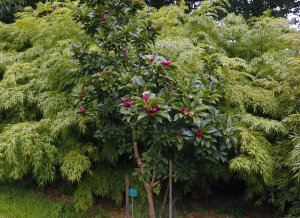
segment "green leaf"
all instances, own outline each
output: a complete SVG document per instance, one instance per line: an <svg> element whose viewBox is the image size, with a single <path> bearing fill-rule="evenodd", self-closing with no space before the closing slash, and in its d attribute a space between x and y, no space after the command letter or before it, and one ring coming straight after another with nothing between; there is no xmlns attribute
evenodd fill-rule
<svg viewBox="0 0 300 218"><path fill-rule="evenodd" d="M138 117L137 120L138 121L146 117L147 115L148 117L148 113L144 112L141 112Z"/></svg>
<svg viewBox="0 0 300 218"><path fill-rule="evenodd" d="M164 111L160 111L156 114L159 115L167 119L171 122L172 120L168 112Z"/></svg>
<svg viewBox="0 0 300 218"><path fill-rule="evenodd" d="M159 184L157 187L156 185L153 189L153 193L157 195L158 196L159 196L161 188Z"/></svg>
<svg viewBox="0 0 300 218"><path fill-rule="evenodd" d="M198 112L208 110L210 109L210 107L206 105L202 105L204 106L197 107L196 110Z"/></svg>
<svg viewBox="0 0 300 218"><path fill-rule="evenodd" d="M205 144L206 147L209 148L210 148L211 144L210 141L206 141Z"/></svg>
<svg viewBox="0 0 300 218"><path fill-rule="evenodd" d="M185 145L182 143L177 143L176 146L179 152L183 147Z"/></svg>
<svg viewBox="0 0 300 218"><path fill-rule="evenodd" d="M140 76L134 76L132 79L133 83L138 86L142 86L142 88L145 84L145 83L144 79Z"/></svg>
<svg viewBox="0 0 300 218"><path fill-rule="evenodd" d="M162 123L162 117L160 116L152 116L160 123Z"/></svg>
<svg viewBox="0 0 300 218"><path fill-rule="evenodd" d="M185 98L183 99L185 106L186 104L186 107L190 108L191 106L191 102L189 98Z"/></svg>
<svg viewBox="0 0 300 218"><path fill-rule="evenodd" d="M208 130L205 130L205 133L210 133L208 134L213 133L217 131L217 129L212 129L212 128Z"/></svg>
<svg viewBox="0 0 300 218"><path fill-rule="evenodd" d="M193 116L193 120L195 124L199 127L201 126L201 121L199 117L197 116Z"/></svg>
<svg viewBox="0 0 300 218"><path fill-rule="evenodd" d="M122 106L121 105L120 112L121 113L125 115L131 115L132 114L131 110Z"/></svg>
<svg viewBox="0 0 300 218"><path fill-rule="evenodd" d="M176 114L174 117L174 121L176 121L180 118L179 115L180 114Z"/></svg>

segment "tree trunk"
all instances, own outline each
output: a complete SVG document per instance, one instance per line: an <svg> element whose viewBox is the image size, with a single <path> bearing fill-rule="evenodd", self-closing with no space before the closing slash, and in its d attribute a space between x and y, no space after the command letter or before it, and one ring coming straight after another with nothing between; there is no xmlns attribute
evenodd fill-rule
<svg viewBox="0 0 300 218"><path fill-rule="evenodd" d="M173 210L172 193L173 189L172 188L172 162L173 161L169 160L169 218L172 218L173 216Z"/></svg>
<svg viewBox="0 0 300 218"><path fill-rule="evenodd" d="M125 180L125 191L126 195L125 197L126 207L125 212L126 210L125 218L129 218L129 192L128 194L129 190L129 181L128 176L126 173Z"/></svg>
<svg viewBox="0 0 300 218"><path fill-rule="evenodd" d="M149 217L151 218L155 218L155 209L154 205L153 194L152 185L150 183L146 182L144 182L145 187L147 192L148 208L149 212Z"/></svg>
<svg viewBox="0 0 300 218"><path fill-rule="evenodd" d="M146 190L147 196L148 206L149 214L149 218L155 218L155 211L153 195L153 188L151 183L144 180L144 185ZM141 175L145 178L145 172L144 170L142 161L140 157L137 141L137 135L135 127L131 127L132 131L132 135L134 151L134 156L137 164L140 170Z"/></svg>

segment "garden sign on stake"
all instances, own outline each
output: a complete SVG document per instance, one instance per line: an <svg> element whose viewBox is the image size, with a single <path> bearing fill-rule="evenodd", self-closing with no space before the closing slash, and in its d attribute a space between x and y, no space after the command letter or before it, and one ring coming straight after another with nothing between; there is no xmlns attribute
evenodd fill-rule
<svg viewBox="0 0 300 218"><path fill-rule="evenodd" d="M129 193L128 191L130 198L131 196L132 202L132 218L134 218L134 198L136 198L138 194L138 193L137 189L133 188L129 188Z"/></svg>

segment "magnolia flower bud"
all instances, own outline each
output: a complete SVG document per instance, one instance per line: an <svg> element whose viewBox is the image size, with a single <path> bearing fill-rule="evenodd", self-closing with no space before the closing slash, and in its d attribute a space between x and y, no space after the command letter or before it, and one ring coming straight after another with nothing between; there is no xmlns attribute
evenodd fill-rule
<svg viewBox="0 0 300 218"><path fill-rule="evenodd" d="M86 113L87 111L87 109L82 105L80 105L80 109L82 113Z"/></svg>
<svg viewBox="0 0 300 218"><path fill-rule="evenodd" d="M144 94L143 96L143 100L147 102L148 102L149 98L149 94Z"/></svg>
<svg viewBox="0 0 300 218"><path fill-rule="evenodd" d="M194 134L195 134L196 137L201 137L203 135L201 131L202 130L196 130Z"/></svg>
<svg viewBox="0 0 300 218"><path fill-rule="evenodd" d="M162 65L165 67L169 66L172 62L169 60L164 60L163 62L162 60Z"/></svg>
<svg viewBox="0 0 300 218"><path fill-rule="evenodd" d="M150 114L154 114L158 111L158 107L157 106L153 106L151 110L149 112Z"/></svg>
<svg viewBox="0 0 300 218"><path fill-rule="evenodd" d="M125 99L123 103L125 107L130 107L133 101L130 99Z"/></svg>
<svg viewBox="0 0 300 218"><path fill-rule="evenodd" d="M181 109L182 116L183 115L185 115L188 111L188 109L184 107L184 108Z"/></svg>

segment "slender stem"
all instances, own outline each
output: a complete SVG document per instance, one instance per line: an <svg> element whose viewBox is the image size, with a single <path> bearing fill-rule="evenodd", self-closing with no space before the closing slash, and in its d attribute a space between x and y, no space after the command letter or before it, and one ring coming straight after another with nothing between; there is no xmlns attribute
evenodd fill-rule
<svg viewBox="0 0 300 218"><path fill-rule="evenodd" d="M129 195L128 191L129 187L129 181L128 176L126 173L125 180L125 186L126 200L125 198L126 204L126 213L125 217L128 218L129 218Z"/></svg>
<svg viewBox="0 0 300 218"><path fill-rule="evenodd" d="M162 218L164 210L167 200L169 189L169 185L168 183L164 196L162 206L160 210L159 217L160 218Z"/></svg>
<svg viewBox="0 0 300 218"><path fill-rule="evenodd" d="M154 188L154 185L153 185L155 182L156 172L156 168L153 169L152 178L151 184Z"/></svg>
<svg viewBox="0 0 300 218"><path fill-rule="evenodd" d="M173 207L172 209L173 204L172 197L172 162L173 161L169 160L169 218L172 218L173 217L172 213L173 211L172 212Z"/></svg>
<svg viewBox="0 0 300 218"><path fill-rule="evenodd" d="M134 218L134 208L133 204L134 198L132 196L132 218Z"/></svg>
<svg viewBox="0 0 300 218"><path fill-rule="evenodd" d="M137 132L135 126L131 126L132 131L132 135L134 151L134 156L137 164L140 170L140 172L143 178L143 182L147 193L148 206L149 214L149 218L155 218L155 212L153 194L153 184L152 186L151 182L147 182L145 179L145 172L142 161L140 157L137 140Z"/></svg>
<svg viewBox="0 0 300 218"><path fill-rule="evenodd" d="M164 180L168 178L169 176L170 175L166 175L166 176L161 179L162 180L156 181L157 182L153 183L153 187L154 187L160 183Z"/></svg>
<svg viewBox="0 0 300 218"><path fill-rule="evenodd" d="M145 174L145 173L142 162L140 157L137 141L137 135L136 128L132 126L131 125L132 131L132 137L134 149L134 156L137 164L140 169L140 171L143 177Z"/></svg>

